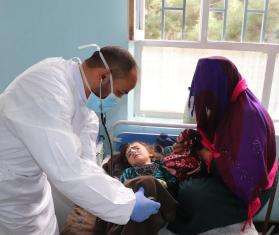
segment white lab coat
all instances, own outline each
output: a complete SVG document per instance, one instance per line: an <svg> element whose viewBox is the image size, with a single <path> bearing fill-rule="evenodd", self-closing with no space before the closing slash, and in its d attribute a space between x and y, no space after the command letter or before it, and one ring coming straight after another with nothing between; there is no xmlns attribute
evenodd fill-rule
<svg viewBox="0 0 279 235"><path fill-rule="evenodd" d="M104 220L119 224L124 224L129 220L135 201L135 196L131 189L126 188L117 180L106 175L102 169L92 160L95 155L96 140L99 126L97 117L94 112L87 109L82 98L84 91L80 84L81 79L77 64L71 60L65 60L61 58L50 58L36 64L17 77L0 96L0 235L55 235L59 233L55 215L49 180L53 183L61 192L75 203Z"/></svg>

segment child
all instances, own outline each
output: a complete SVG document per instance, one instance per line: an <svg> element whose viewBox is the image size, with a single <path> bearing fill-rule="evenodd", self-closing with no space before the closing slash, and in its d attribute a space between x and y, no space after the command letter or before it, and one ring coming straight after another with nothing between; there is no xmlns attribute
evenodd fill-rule
<svg viewBox="0 0 279 235"><path fill-rule="evenodd" d="M120 179L123 183L130 179L132 179L141 176L147 175L151 175L159 181L166 188L173 188L176 183L176 178L168 172L166 168L162 165L161 161L153 160L155 157L155 151L148 145L142 142L134 142L123 147L121 152L126 159L125 159L130 166L129 168L125 169L123 173L120 177Z"/></svg>
<svg viewBox="0 0 279 235"><path fill-rule="evenodd" d="M164 167L160 161L156 160L155 152L151 146L141 142L135 142L125 145L122 149L120 155L121 164L128 167L123 172L120 179L126 186L136 191L141 187L143 187L145 196L161 203L161 207L159 211L156 215L153 215L148 219L141 223L137 223L130 221L125 225L120 225L109 223L97 218L95 226L93 230L93 235L99 235L103 234L112 235L135 235L148 234L153 235L157 234L160 229L175 218L177 203L172 195L176 193L176 178L169 173Z"/></svg>

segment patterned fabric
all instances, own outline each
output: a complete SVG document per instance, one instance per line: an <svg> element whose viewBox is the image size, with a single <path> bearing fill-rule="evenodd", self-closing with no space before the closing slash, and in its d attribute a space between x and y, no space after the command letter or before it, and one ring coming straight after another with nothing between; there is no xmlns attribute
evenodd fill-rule
<svg viewBox="0 0 279 235"><path fill-rule="evenodd" d="M177 177L179 181L183 181L184 180L191 175L198 173L199 173L201 166L201 162L197 153L197 151L201 149L202 148L201 141L200 143L201 138L200 134L196 131L191 129L186 129L177 138L178 142L185 143L185 148L183 152L179 154L171 153L163 159L163 163L167 168L171 169L171 172Z"/></svg>
<svg viewBox="0 0 279 235"><path fill-rule="evenodd" d="M166 167L174 170L173 173L176 178L180 181L182 181L186 179L190 176L200 171L200 167L201 163L200 162L197 158L189 156L187 152L183 152L182 154L172 154L164 159L164 163Z"/></svg>
<svg viewBox="0 0 279 235"><path fill-rule="evenodd" d="M146 165L141 167L130 167L124 170L123 174L120 177L121 182L123 182L123 183L128 180L133 179L140 176L151 175L155 178L158 179L165 181L167 184L170 183L176 183L176 178L169 173L164 167L160 161L156 161L151 164Z"/></svg>
<svg viewBox="0 0 279 235"><path fill-rule="evenodd" d="M158 172L159 165L156 163L152 163L154 164L150 164L142 166L134 166L135 173L139 176L149 175L153 175L154 173Z"/></svg>
<svg viewBox="0 0 279 235"><path fill-rule="evenodd" d="M244 80L233 63L225 58L212 57L199 60L191 86L189 100L194 97L192 112L196 112L197 125L198 129L202 136L202 142L213 154L219 171L225 184L240 198L248 205L248 217L250 220L258 210L261 204L259 198L261 194L262 190L270 188L272 186L278 165L275 159L276 157L275 133L272 121L270 117L258 100L247 87Z"/></svg>
<svg viewBox="0 0 279 235"><path fill-rule="evenodd" d="M160 154L166 155L166 153L168 153L171 148L172 145L176 142L175 138L169 136L169 135L162 133L156 138L156 142L154 146L155 151Z"/></svg>

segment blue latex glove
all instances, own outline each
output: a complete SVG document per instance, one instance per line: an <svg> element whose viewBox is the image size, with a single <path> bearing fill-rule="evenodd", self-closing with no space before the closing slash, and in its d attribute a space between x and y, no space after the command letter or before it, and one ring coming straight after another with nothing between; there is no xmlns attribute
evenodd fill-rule
<svg viewBox="0 0 279 235"><path fill-rule="evenodd" d="M144 196L144 188L141 187L135 194L136 198L135 206L134 207L130 219L136 222L142 222L147 219L153 214L157 214L161 205L160 203L154 201L149 199Z"/></svg>

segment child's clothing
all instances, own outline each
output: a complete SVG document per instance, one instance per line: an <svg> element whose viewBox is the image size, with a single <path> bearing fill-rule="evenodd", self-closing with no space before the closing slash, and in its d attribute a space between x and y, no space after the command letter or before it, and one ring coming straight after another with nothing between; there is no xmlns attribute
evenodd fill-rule
<svg viewBox="0 0 279 235"><path fill-rule="evenodd" d="M167 185L176 183L176 178L172 175L164 168L163 164L159 161L155 161L150 164L141 166L136 166L130 167L124 170L123 174L120 177L121 182L123 182L123 183L128 180L133 179L140 176L152 175L154 178L165 181Z"/></svg>
<svg viewBox="0 0 279 235"><path fill-rule="evenodd" d="M131 188L136 192L141 187L143 187L145 196L153 199L161 204L161 206L158 213L151 216L146 220L140 223L134 222L130 220L126 225L120 225L109 223L97 218L95 226L92 235L130 235L141 235L145 234L152 235L157 235L160 229L170 222L175 219L177 203L175 199L171 195L165 187L163 187L161 183L153 177L149 176L140 176L142 177L137 177L126 182L124 186Z"/></svg>

